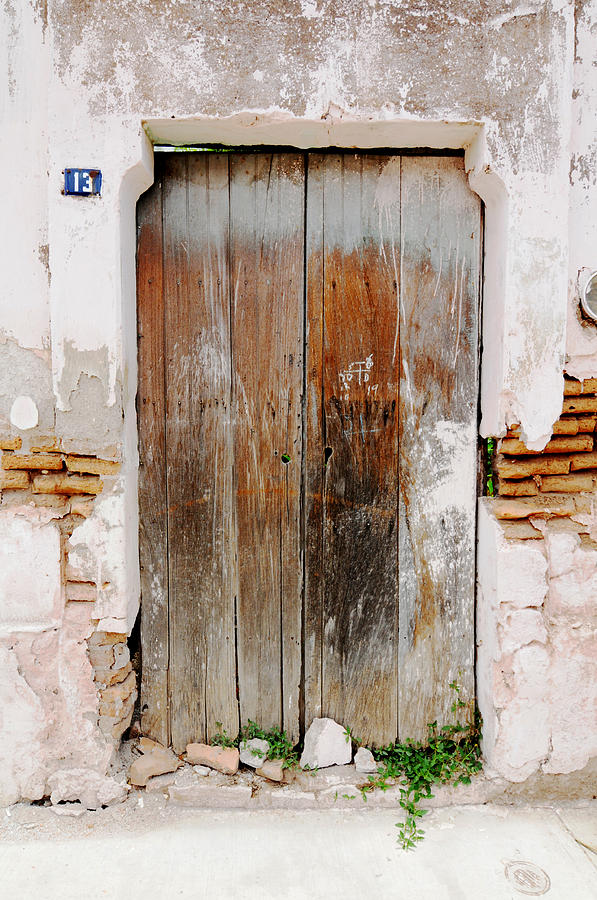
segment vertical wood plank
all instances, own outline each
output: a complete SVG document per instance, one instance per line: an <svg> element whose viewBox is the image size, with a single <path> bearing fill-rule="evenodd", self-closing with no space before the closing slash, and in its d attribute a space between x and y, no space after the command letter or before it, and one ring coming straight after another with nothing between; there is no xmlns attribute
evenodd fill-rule
<svg viewBox="0 0 597 900"><path fill-rule="evenodd" d="M172 746L179 753L190 740L203 740L214 732L216 719L233 735L239 730L235 685L232 526L232 440L230 420L230 341L228 263L228 158L210 154L192 156L182 155L171 158L164 198L167 391L167 414L170 592L170 689Z"/></svg>
<svg viewBox="0 0 597 900"><path fill-rule="evenodd" d="M323 351L324 329L323 311L324 289L324 207L325 155L310 153L307 163L306 244L306 370L304 474L304 559L303 692L302 729L306 731L313 719L322 715L323 594L324 590L323 565L323 480L325 469L323 434Z"/></svg>
<svg viewBox="0 0 597 900"><path fill-rule="evenodd" d="M138 354L139 500L139 538L141 593L141 635L143 659L141 689L141 721L143 732L155 740L167 745L169 741L168 708L168 668L169 650L168 617L167 513L164 372L164 310L162 258L162 174L160 163L156 160L155 183L139 201L137 212L137 288Z"/></svg>
<svg viewBox="0 0 597 900"><path fill-rule="evenodd" d="M481 222L479 199L469 190L462 159L435 157L404 157L402 164L402 222L400 355L400 645L399 730L401 738L425 739L427 722L447 722L454 696L448 685L455 679L461 687L461 696L466 702L474 695L474 621L478 334Z"/></svg>
<svg viewBox="0 0 597 900"><path fill-rule="evenodd" d="M235 154L230 158L231 248L231 270L233 282L233 336L232 355L236 417L235 444L236 509L239 580L237 602L237 643L241 721L252 719L267 727L283 725L294 741L298 738L301 655L301 602L302 580L300 514L302 436L304 215L304 159L302 154Z"/></svg>
<svg viewBox="0 0 597 900"><path fill-rule="evenodd" d="M395 739L397 731L397 516L398 268L400 232L400 166L397 157L347 154L324 157L324 264L323 271L324 349L322 386L324 455L331 452L324 470L322 700L322 712L351 727L360 740L381 745Z"/></svg>

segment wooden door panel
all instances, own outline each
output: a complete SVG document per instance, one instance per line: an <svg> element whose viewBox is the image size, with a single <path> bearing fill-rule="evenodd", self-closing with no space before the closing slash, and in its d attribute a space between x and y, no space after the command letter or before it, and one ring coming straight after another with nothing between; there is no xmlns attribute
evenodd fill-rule
<svg viewBox="0 0 597 900"><path fill-rule="evenodd" d="M236 534L238 563L237 642L240 713L242 722L252 719L266 728L282 725L294 741L299 736L299 692L301 668L301 607L302 573L300 513L302 442L304 212L304 154L232 154L230 162L232 317L232 365L234 373Z"/></svg>
<svg viewBox="0 0 597 900"><path fill-rule="evenodd" d="M310 156L307 205L324 211L318 222L310 219L310 227L323 230L309 235L308 304L310 321L322 321L322 338L308 363L308 397L315 400L316 412L308 411L311 433L319 428L323 436L308 448L308 470L313 473L311 491L322 498L321 521L311 519L311 528L322 529L320 553L313 562L320 571L321 589L312 572L309 584L315 583L317 596L309 602L322 604L319 614L321 712L349 725L360 740L385 743L395 738L397 725L397 534L398 269L400 218L400 169L393 157L353 154ZM307 709L307 724L314 713Z"/></svg>
<svg viewBox="0 0 597 900"><path fill-rule="evenodd" d="M202 740L215 733L217 720L232 734L238 730L238 710L235 693L233 508L232 503L232 436L230 424L230 340L228 264L228 160L222 155L187 156L182 154L171 159L164 192L164 254L166 319L167 477L168 499L170 672L171 741L178 753L192 740Z"/></svg>
<svg viewBox="0 0 597 900"><path fill-rule="evenodd" d="M474 617L478 354L478 312L481 236L480 200L469 190L462 159L441 157L404 157L402 161L402 206L400 322L400 551L399 734L417 739L427 737L426 723L436 720L441 724L451 718L450 706L455 698L449 682L458 681L465 702L474 696Z"/></svg>
<svg viewBox="0 0 597 900"><path fill-rule="evenodd" d="M156 183L138 204L140 503L143 670L143 728L180 752L188 741L213 737L218 721L233 735L250 717L264 727L281 726L294 741L315 716L328 715L348 726L360 740L380 745L401 737L425 738L427 721L448 719L453 698L448 683L457 680L465 700L473 695L477 363L481 222L480 203L468 188L461 158L344 153L203 153L156 158Z"/></svg>
<svg viewBox="0 0 597 900"><path fill-rule="evenodd" d="M143 600L141 608L141 637L143 652L141 695L141 722L144 733L162 744L169 744L168 681L169 653L168 598L167 498L165 465L166 445L164 378L164 312L162 234L162 168L157 161L154 187L142 197L138 205L137 224L138 365L139 375L138 400L139 446L139 532L141 593Z"/></svg>

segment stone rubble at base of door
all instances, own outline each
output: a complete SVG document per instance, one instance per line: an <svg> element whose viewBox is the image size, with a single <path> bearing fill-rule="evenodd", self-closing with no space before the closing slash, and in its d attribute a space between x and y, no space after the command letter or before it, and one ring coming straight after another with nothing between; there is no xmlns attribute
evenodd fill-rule
<svg viewBox="0 0 597 900"><path fill-rule="evenodd" d="M246 786L240 786L235 778L239 774L250 777L250 772L239 772L239 763L256 771L254 775L272 783L291 785L296 779L296 773L284 767L284 761L280 759L268 760L269 742L256 738L241 742L239 749L196 743L188 744L184 761L192 767L192 771L170 750L146 738L141 738L134 749L139 754L129 768L128 782L132 788L144 788L149 793L162 791L179 803L205 797L205 791L219 788L243 787L233 793L240 798ZM352 760L352 741L345 728L329 718L320 718L313 721L305 736L304 749L300 762L301 773L307 775L319 769L342 771L343 778ZM374 773L378 769L370 749L359 747L354 760L356 773ZM232 791L228 790L225 796L232 801Z"/></svg>
<svg viewBox="0 0 597 900"><path fill-rule="evenodd" d="M191 743L184 754L177 756L173 751L146 737L123 742L124 756L128 753L127 782L120 776L85 781L85 790L81 791L67 773L63 773L51 796L52 808L57 814L74 816L137 797L138 806L143 806L143 795L162 795L175 805L205 808L246 808L257 805L275 808L289 805L296 808L351 806L364 802L360 793L365 773L375 773L377 767L371 751L363 747L358 748L353 760L353 743L345 728L329 718L315 719L305 735L304 749L298 768L284 768L284 759L266 759L269 746L267 741L256 739L241 742L240 748Z"/></svg>

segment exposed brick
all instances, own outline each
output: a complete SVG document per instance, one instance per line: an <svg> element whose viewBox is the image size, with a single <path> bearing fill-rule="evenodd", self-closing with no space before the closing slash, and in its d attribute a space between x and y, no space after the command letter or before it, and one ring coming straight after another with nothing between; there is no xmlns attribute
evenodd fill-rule
<svg viewBox="0 0 597 900"><path fill-rule="evenodd" d="M70 472L100 475L105 474L114 474L119 470L120 466L118 462L90 457L67 456L66 461L67 468Z"/></svg>
<svg viewBox="0 0 597 900"><path fill-rule="evenodd" d="M74 496L70 503L70 510L72 514L84 517L89 517L93 511L93 504L96 496L81 495L83 496Z"/></svg>
<svg viewBox="0 0 597 900"><path fill-rule="evenodd" d="M94 631L88 640L88 645L93 647L96 646L107 646L119 643L126 643L127 639L127 635L123 633L117 633L101 631Z"/></svg>
<svg viewBox="0 0 597 900"><path fill-rule="evenodd" d="M565 375L564 382L564 397L573 396L577 396L583 393L583 386L582 382L574 378L569 377Z"/></svg>
<svg viewBox="0 0 597 900"><path fill-rule="evenodd" d="M62 495L34 495L32 499L36 506L41 507L57 509L61 510L61 515L67 514L69 510L68 503L68 499Z"/></svg>
<svg viewBox="0 0 597 900"><path fill-rule="evenodd" d="M545 494L532 498L517 498L513 499L497 498L493 500L493 510L498 519L521 519L536 515L547 515L564 516L571 515L578 511L578 498Z"/></svg>
<svg viewBox="0 0 597 900"><path fill-rule="evenodd" d="M566 435L575 435L579 433L592 433L595 429L597 422L597 416L583 415L577 417L573 416L564 416L555 422L552 429L554 436ZM507 433L507 438L520 438L520 434L521 430L520 425L515 425L508 428Z"/></svg>
<svg viewBox="0 0 597 900"><path fill-rule="evenodd" d="M575 507L575 513L586 514L593 514L592 504L593 506L593 499L590 495L582 494L574 497L573 500Z"/></svg>
<svg viewBox="0 0 597 900"><path fill-rule="evenodd" d="M18 469L49 470L58 470L63 468L63 460L60 455L39 453L27 454L5 453L2 458L2 468L6 470Z"/></svg>
<svg viewBox="0 0 597 900"><path fill-rule="evenodd" d="M49 436L39 436L37 445L31 447L32 452L61 452L61 441L56 437L51 435Z"/></svg>
<svg viewBox="0 0 597 900"><path fill-rule="evenodd" d="M592 432L595 430L597 423L597 416L580 416L577 421L579 425L578 432L585 433Z"/></svg>
<svg viewBox="0 0 597 900"><path fill-rule="evenodd" d="M88 655L92 665L95 667L103 669L109 669L114 663L114 648L112 645L100 646L90 646L88 641Z"/></svg>
<svg viewBox="0 0 597 900"><path fill-rule="evenodd" d="M563 403L562 412L565 413L592 413L597 412L597 397L591 396L581 396L579 397L565 398Z"/></svg>
<svg viewBox="0 0 597 900"><path fill-rule="evenodd" d="M117 670L97 668L94 669L94 677L96 684L104 686L110 686L124 681L125 679L132 670L132 663L129 662L125 667Z"/></svg>
<svg viewBox="0 0 597 900"><path fill-rule="evenodd" d="M14 490L27 489L29 485L29 475L27 471L20 471L14 470L12 471L0 471L0 490Z"/></svg>
<svg viewBox="0 0 597 900"><path fill-rule="evenodd" d="M529 450L522 441L515 439L505 439L501 441L500 448L501 452L508 455L537 455L540 453L564 453L582 451L589 451L593 449L593 440L592 436L584 435L577 435L575 436L557 436L551 439L546 446L543 451L537 451Z"/></svg>
<svg viewBox="0 0 597 900"><path fill-rule="evenodd" d="M503 496L533 496L538 494L538 488L536 483L532 478L515 481L507 481L503 479L499 479L499 494Z"/></svg>
<svg viewBox="0 0 597 900"><path fill-rule="evenodd" d="M565 375L564 384L564 396L577 396L583 394L597 393L597 378L588 378L581 381L570 376Z"/></svg>
<svg viewBox="0 0 597 900"><path fill-rule="evenodd" d="M567 417L557 420L552 427L553 435L576 435L579 431L579 419L575 417ZM519 439L521 430L520 425L509 427L507 433L507 437Z"/></svg>
<svg viewBox="0 0 597 900"><path fill-rule="evenodd" d="M103 487L103 483L98 476L90 475L86 476L76 475L69 475L64 473L62 474L42 475L34 477L34 484L33 489L35 493L61 493L69 495L74 494L99 494Z"/></svg>
<svg viewBox="0 0 597 900"><path fill-rule="evenodd" d="M22 439L18 436L12 437L5 435L0 435L0 450L10 451L19 450L22 445Z"/></svg>
<svg viewBox="0 0 597 900"><path fill-rule="evenodd" d="M124 668L130 661L130 653L128 645L125 643L118 643L113 645L114 657L114 662L113 667L115 670Z"/></svg>
<svg viewBox="0 0 597 900"><path fill-rule="evenodd" d="M542 539L543 535L539 530L533 527L531 523L525 520L517 520L519 521L502 522L502 529L505 536L509 539L525 540L532 539Z"/></svg>
<svg viewBox="0 0 597 900"><path fill-rule="evenodd" d="M569 417L567 418L562 418L555 422L552 430L554 436L569 435L577 435L580 429L579 424L579 419L574 417Z"/></svg>
<svg viewBox="0 0 597 900"><path fill-rule="evenodd" d="M66 587L66 597L67 601L87 602L94 602L97 598L97 587L95 584L86 582L67 582Z"/></svg>
<svg viewBox="0 0 597 900"><path fill-rule="evenodd" d="M562 475L544 476L540 478L541 486L541 491L564 492L571 493L593 491L595 480L593 476L588 474L570 474L568 475Z"/></svg>
<svg viewBox="0 0 597 900"><path fill-rule="evenodd" d="M575 534L586 533L589 531L589 526L575 521L571 518L559 518L550 520L549 527L549 533L577 533Z"/></svg>
<svg viewBox="0 0 597 900"><path fill-rule="evenodd" d="M597 451L584 454L572 455L570 458L570 467L571 471L576 471L580 469L597 468Z"/></svg>
<svg viewBox="0 0 597 900"><path fill-rule="evenodd" d="M125 679L121 682L106 688L101 691L99 711L101 715L113 717L121 715L125 712L125 705L136 692L136 678L135 673L131 671Z"/></svg>
<svg viewBox="0 0 597 900"><path fill-rule="evenodd" d="M125 705L125 713L118 723L113 726L110 733L113 739L119 741L126 730L131 724L136 698L136 694L133 694Z"/></svg>
<svg viewBox="0 0 597 900"><path fill-rule="evenodd" d="M560 456L539 456L514 460L507 457L498 456L496 466L498 472L501 478L525 478L533 475L564 474L568 473L570 468L570 462L568 457Z"/></svg>

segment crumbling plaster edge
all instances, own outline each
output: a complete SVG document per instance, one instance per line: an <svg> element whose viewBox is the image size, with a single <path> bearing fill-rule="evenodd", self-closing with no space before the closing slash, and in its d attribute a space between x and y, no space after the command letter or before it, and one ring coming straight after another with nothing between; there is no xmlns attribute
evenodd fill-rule
<svg viewBox="0 0 597 900"><path fill-rule="evenodd" d="M142 128L140 134L139 158L126 170L122 178L118 198L121 239L121 272L124 371L123 378L123 407L124 419L122 480L123 486L125 558L125 580L127 596L127 614L126 631L130 634L138 612L140 600L140 577L138 536L139 524L138 491L138 430L136 404L138 378L137 355L136 238L136 203L141 194L150 187L154 179L153 146ZM106 622L105 627L113 628L113 622Z"/></svg>

